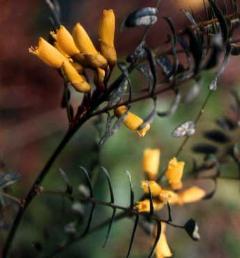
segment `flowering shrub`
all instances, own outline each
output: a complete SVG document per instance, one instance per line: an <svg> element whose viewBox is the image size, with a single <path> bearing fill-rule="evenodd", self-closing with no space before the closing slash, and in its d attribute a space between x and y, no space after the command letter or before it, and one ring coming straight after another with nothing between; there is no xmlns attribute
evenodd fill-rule
<svg viewBox="0 0 240 258"><path fill-rule="evenodd" d="M61 242L54 242L54 246L38 242L33 244L41 257L60 257L72 245L98 229L108 226L104 247L108 242L113 224L124 217L135 221L126 253L130 257L134 241L137 236L137 227L142 227L152 244L150 252L145 256L161 258L173 256L173 250L168 245L166 230L170 227L184 230L195 241L200 239L197 222L189 217L181 224L177 223L171 214L176 206L182 207L188 204L197 204L214 196L219 178L223 178L220 167L224 164L233 162L240 169L239 140L239 125L240 99L236 91L230 93L234 98L231 119L227 116L220 118L215 125L219 128L203 132L207 143L199 140L193 144L192 151L201 154L203 158L193 162L181 161L179 157L189 140L193 138L198 128L198 123L212 95L218 91L218 80L232 56L240 54L240 46L235 34L239 23L239 15L237 2L232 0L229 8L222 9L219 4L212 0L205 4L206 19L199 20L188 10L183 11L190 23L181 31L177 30L171 17L163 17L162 22L166 23L169 29L168 42L164 44L150 48L148 44L148 37L151 33L151 28L160 21L161 11L161 1L157 1L155 6L140 8L130 13L122 23L124 30L137 27L144 27L144 33L134 51L121 61L115 47L115 16L118 12L111 9L102 11L98 31L98 44L93 42L81 23L76 23L71 33L61 22L61 9L56 1L47 1L51 11L54 30L49 31L49 39L39 38L37 46L29 48L29 53L37 57L47 65L56 70L62 79L63 96L61 106L66 112L69 124L67 132L40 172L25 197L21 199L9 194L7 187L18 180L19 176L14 173L4 174L0 181L3 191L1 196L13 205L17 204L18 208L5 241L2 258L9 257L16 234L28 208L39 195L53 195L70 201L74 216L66 214L71 222L65 225L60 238ZM198 112L193 120L185 120L171 133L174 138L184 138L177 151L167 145L172 157L166 167L160 164L161 150L151 144L143 153L142 169L144 173L144 179L141 183L142 191L141 196L137 198L132 182L133 175L127 171L130 187L130 197L129 204L125 206L117 203L117 198L110 175L105 165L98 160L94 165L103 175L107 183L110 200L105 202L96 194L98 185L94 184L94 173L84 166L79 167L84 179L78 182L78 187L69 179L69 175L60 168L60 173L67 188L63 191L56 191L42 184L57 159L69 142L84 124L94 118L94 126L99 135L99 140L96 148L98 155L103 145L124 126L141 137L148 137L151 133L152 124L159 118L167 119L177 112L180 104L184 106L198 99ZM160 111L159 96L166 92L172 92L175 98L167 111ZM146 115L141 117L131 110L136 102L146 105L144 100L151 100L152 106ZM204 89L199 86L200 79L210 70L215 72L208 84L207 94L202 101L201 94ZM112 210L111 217L99 222L94 216L98 205ZM143 87L134 84L133 73L138 73L147 85ZM73 105L72 93L80 96L77 108ZM182 87L192 81L196 82L184 92ZM212 181L212 187L201 185L200 181ZM95 220L100 223L95 225Z"/></svg>

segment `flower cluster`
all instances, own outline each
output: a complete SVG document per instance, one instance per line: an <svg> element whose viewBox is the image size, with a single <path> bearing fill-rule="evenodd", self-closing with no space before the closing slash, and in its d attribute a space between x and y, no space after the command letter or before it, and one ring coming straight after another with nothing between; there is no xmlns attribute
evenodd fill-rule
<svg viewBox="0 0 240 258"><path fill-rule="evenodd" d="M152 202L154 211L160 211L166 204L173 205L182 205L199 201L203 199L206 195L206 191L198 186L193 186L183 190L183 185L182 180L185 163L181 161L178 161L175 157L170 160L164 175L167 185L168 186L163 187L157 182L158 172L160 161L160 149L145 149L143 157L143 169L147 178L147 180L142 181L141 185L143 190L145 194L151 193L153 199ZM157 258L171 257L172 255L171 251L168 245L166 238L166 224L163 222L161 222L162 226L161 236L156 247L155 253ZM150 207L151 205L149 197L137 203L135 207L137 211L141 213L145 213L150 212Z"/></svg>
<svg viewBox="0 0 240 258"><path fill-rule="evenodd" d="M39 39L38 46L29 48L29 52L37 56L48 65L52 67L60 70L66 81L70 82L77 91L84 92L91 92L91 87L84 75L84 71L87 67L95 71L95 84L100 87L103 85L106 74L114 65L116 63L117 57L116 51L114 46L115 24L115 16L113 10L103 10L103 11L100 21L98 33L99 39L99 50L96 49L93 43L82 25L78 23L74 26L72 35L62 24L57 30L49 33L53 40L53 44L51 44L41 37Z"/></svg>

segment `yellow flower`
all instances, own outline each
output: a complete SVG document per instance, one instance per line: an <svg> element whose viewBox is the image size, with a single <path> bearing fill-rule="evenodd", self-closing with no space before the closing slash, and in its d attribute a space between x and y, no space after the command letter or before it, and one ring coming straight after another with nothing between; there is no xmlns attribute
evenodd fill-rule
<svg viewBox="0 0 240 258"><path fill-rule="evenodd" d="M146 124L143 128L139 129L139 128L143 123L144 122L141 118L134 114L130 112L128 112L128 110L126 106L120 106L114 110L117 117L125 116L123 118L123 122L125 126L131 130L136 131L140 135L138 136L144 137L147 132L150 128L150 124Z"/></svg>
<svg viewBox="0 0 240 258"><path fill-rule="evenodd" d="M112 9L108 10L103 10L103 11L100 22L99 29L99 37L100 47L100 51L105 58L106 58L110 65L114 65L116 63L117 57L116 51L114 45L115 25L115 17L114 13Z"/></svg>
<svg viewBox="0 0 240 258"><path fill-rule="evenodd" d="M150 200L148 199L144 199L146 200L141 201L136 204L135 209L137 209L138 212L142 213L146 212L150 212ZM159 201L153 200L153 207L155 211L159 211L160 210L164 207L164 203L163 203Z"/></svg>
<svg viewBox="0 0 240 258"><path fill-rule="evenodd" d="M34 47L29 48L29 52L39 57L43 62L52 67L56 68L60 68L65 60L66 60L66 57L59 52L55 47L50 44L45 40L41 37L40 37L38 42L38 46L34 48Z"/></svg>
<svg viewBox="0 0 240 258"><path fill-rule="evenodd" d="M186 163L178 161L176 160L178 159L174 158L170 160L168 166L166 173L167 174L165 174L168 181L168 182L173 190L177 190L182 188L182 181L183 171L185 164Z"/></svg>
<svg viewBox="0 0 240 258"><path fill-rule="evenodd" d="M173 204L177 204L179 202L179 198L178 194L170 190L162 190L159 194L159 198L162 202L166 204L166 203Z"/></svg>
<svg viewBox="0 0 240 258"><path fill-rule="evenodd" d="M156 179L157 177L158 172L159 168L160 158L160 149L152 149L148 148L144 150L143 159L143 171L148 175L146 176L150 179Z"/></svg>
<svg viewBox="0 0 240 258"><path fill-rule="evenodd" d="M72 64L70 62L66 61L65 63L64 61L62 68L63 72L66 77L71 83L76 90L82 92L89 92L91 88L90 86L83 76L79 74Z"/></svg>
<svg viewBox="0 0 240 258"><path fill-rule="evenodd" d="M73 56L79 53L80 52L78 48L77 48L75 44L72 36L68 30L62 25L61 25L59 29L55 32L51 32L52 37L56 40L56 47L63 51L65 53L69 56Z"/></svg>
<svg viewBox="0 0 240 258"><path fill-rule="evenodd" d="M98 88L99 87L103 87L104 85L105 74L106 74L105 70L100 68L97 68L96 73L95 71L94 81Z"/></svg>
<svg viewBox="0 0 240 258"><path fill-rule="evenodd" d="M206 194L205 190L199 187L195 186L193 186L179 193L179 204L182 204L196 202L202 200L206 195Z"/></svg>
<svg viewBox="0 0 240 258"><path fill-rule="evenodd" d="M144 193L149 193L149 187L151 192L151 193L153 197L159 196L159 195L162 190L161 186L156 182L154 181L142 181L141 185L143 189Z"/></svg>
<svg viewBox="0 0 240 258"><path fill-rule="evenodd" d="M166 223L162 222L161 223L161 232L160 237L156 246L155 253L156 258L161 258L172 257L172 253L167 241L166 234Z"/></svg>
<svg viewBox="0 0 240 258"><path fill-rule="evenodd" d="M107 61L96 49L93 43L85 30L80 23L78 23L74 26L73 33L73 37L76 45L80 51L80 55L81 53L83 55L78 59L80 60L85 59L82 61L85 61L88 65L93 67L96 68L103 68L107 66ZM76 58L78 58L78 55L76 55Z"/></svg>

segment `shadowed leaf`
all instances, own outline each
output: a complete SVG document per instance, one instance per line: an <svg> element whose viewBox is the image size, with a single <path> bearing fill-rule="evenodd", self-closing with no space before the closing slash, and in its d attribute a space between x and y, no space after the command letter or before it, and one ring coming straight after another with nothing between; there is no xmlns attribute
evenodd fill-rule
<svg viewBox="0 0 240 258"><path fill-rule="evenodd" d="M138 225L139 219L139 215L136 215L136 216L133 229L131 236L130 242L126 258L129 258L133 243L135 236L136 230Z"/></svg>

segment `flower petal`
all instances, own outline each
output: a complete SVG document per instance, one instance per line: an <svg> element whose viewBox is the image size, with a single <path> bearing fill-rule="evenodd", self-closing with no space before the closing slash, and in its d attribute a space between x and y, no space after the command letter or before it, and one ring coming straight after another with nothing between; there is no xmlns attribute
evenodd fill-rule
<svg viewBox="0 0 240 258"><path fill-rule="evenodd" d="M168 182L173 190L177 190L182 188L182 180L183 172L185 164L186 163L178 161L175 157L169 161L167 170L165 174L166 178L167 178Z"/></svg>
<svg viewBox="0 0 240 258"><path fill-rule="evenodd" d="M148 148L144 150L143 157L143 171L145 172L149 179L156 179L157 177L158 172L159 168L160 158L160 149L152 149Z"/></svg>

